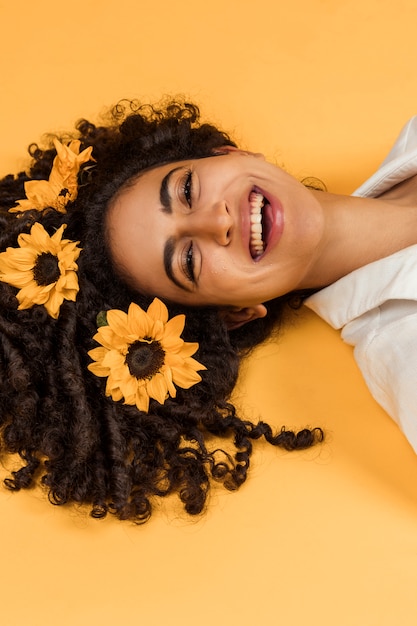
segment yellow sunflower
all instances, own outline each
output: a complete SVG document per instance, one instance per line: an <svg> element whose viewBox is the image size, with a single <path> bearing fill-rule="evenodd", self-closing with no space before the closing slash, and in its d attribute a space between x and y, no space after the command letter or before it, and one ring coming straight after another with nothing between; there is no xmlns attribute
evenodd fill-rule
<svg viewBox="0 0 417 626"><path fill-rule="evenodd" d="M106 394L116 401L123 399L125 404L136 405L138 409L147 412L149 407L149 399L154 398L162 405L169 395L175 398L176 392L174 384L183 388L188 388L199 382L201 378L197 371L207 369L191 357L198 348L198 344L185 342L180 338L185 322L185 315L178 315L169 320L167 307L156 297L146 312L135 303L131 303L127 313L116 309L107 311L107 325L100 327L94 338L101 346L89 351L89 355L96 362L89 364L88 369L98 376L107 377Z"/></svg>
<svg viewBox="0 0 417 626"><path fill-rule="evenodd" d="M5 252L0 253L0 280L20 289L16 295L19 302L18 310L30 308L35 304L44 305L50 316L56 319L59 314L60 307L64 299L75 301L79 289L76 271L78 267L76 262L81 251L76 242L61 239L66 225L62 225L51 237L40 223L34 223L29 234L20 234L18 238L19 248L7 248Z"/></svg>
<svg viewBox="0 0 417 626"><path fill-rule="evenodd" d="M72 140L68 145L64 145L55 138L54 143L57 152L48 181L44 180L33 180L26 182L24 186L27 199L17 201L19 206L11 208L10 212L21 212L29 210L36 209L40 211L48 207L51 207L62 213L66 212L65 207L69 201L73 201L77 197L78 189L78 183L77 176L81 165L93 159L91 158L92 146L79 153L80 145L80 140Z"/></svg>

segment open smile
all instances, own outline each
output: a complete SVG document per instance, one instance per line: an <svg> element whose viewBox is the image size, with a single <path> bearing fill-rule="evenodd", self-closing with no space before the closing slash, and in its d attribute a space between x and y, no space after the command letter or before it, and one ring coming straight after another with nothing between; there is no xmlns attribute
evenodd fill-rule
<svg viewBox="0 0 417 626"><path fill-rule="evenodd" d="M249 248L251 256L256 262L265 252L271 239L271 236L276 220L274 216L275 212L268 199L263 194L259 188L255 187L251 190L249 197L250 225L249 244Z"/></svg>

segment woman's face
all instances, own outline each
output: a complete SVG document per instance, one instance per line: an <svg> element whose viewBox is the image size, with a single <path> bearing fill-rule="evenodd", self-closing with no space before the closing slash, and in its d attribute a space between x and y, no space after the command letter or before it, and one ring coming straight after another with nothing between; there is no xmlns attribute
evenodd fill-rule
<svg viewBox="0 0 417 626"><path fill-rule="evenodd" d="M226 153L218 156L167 164L147 171L117 196L108 213L107 222L111 254L118 266L134 287L149 294L187 305L229 305L241 307L253 306L307 285L309 273L319 252L323 228L323 217L320 205L313 194L295 179L259 156L228 148Z"/></svg>

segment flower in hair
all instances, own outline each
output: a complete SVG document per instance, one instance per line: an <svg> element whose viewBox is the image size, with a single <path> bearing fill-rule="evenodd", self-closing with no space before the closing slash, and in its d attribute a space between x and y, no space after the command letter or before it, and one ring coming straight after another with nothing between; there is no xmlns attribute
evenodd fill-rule
<svg viewBox="0 0 417 626"><path fill-rule="evenodd" d="M9 209L10 212L21 212L34 209L41 211L46 208L51 207L62 213L66 213L65 207L69 201L75 200L78 192L78 182L77 177L81 165L91 160L92 146L79 153L80 145L80 140L73 140L67 145L62 144L56 137L53 141L57 152L48 181L44 180L30 180L24 185L27 198L17 201L19 206Z"/></svg>
<svg viewBox="0 0 417 626"><path fill-rule="evenodd" d="M87 368L97 376L107 377L106 394L116 401L123 399L125 404L136 405L138 409L148 412L150 397L163 404L169 395L175 398L176 390L174 383L181 388L188 388L202 380L197 371L207 369L191 357L198 348L198 343L184 342L180 337L185 324L185 315L178 315L169 320L167 307L156 297L146 311L136 304L131 302L127 313L116 309L107 311L107 325L100 326L94 339L102 345L88 352L93 361Z"/></svg>
<svg viewBox="0 0 417 626"><path fill-rule="evenodd" d="M27 309L36 304L44 306L51 317L57 318L64 299L75 301L79 289L76 271L78 267L76 261L79 256L81 249L77 247L77 242L61 239L66 225L62 225L51 237L40 223L34 223L29 234L21 233L18 237L19 248L8 247L5 252L0 253L0 280L18 288L17 299L19 303L18 309Z"/></svg>

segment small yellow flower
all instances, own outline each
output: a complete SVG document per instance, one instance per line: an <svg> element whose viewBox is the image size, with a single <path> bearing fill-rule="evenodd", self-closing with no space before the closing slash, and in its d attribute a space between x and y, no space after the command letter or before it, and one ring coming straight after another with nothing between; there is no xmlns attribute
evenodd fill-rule
<svg viewBox="0 0 417 626"><path fill-rule="evenodd" d="M65 207L69 201L73 201L77 197L78 189L78 185L77 176L81 165L93 159L91 158L92 146L79 153L80 145L80 140L72 140L68 145L64 145L55 138L54 143L57 152L48 181L44 180L32 180L25 183L25 191L27 198L17 201L20 206L11 208L10 212L21 212L29 210L36 209L40 211L48 207L51 207L62 213L66 213Z"/></svg>
<svg viewBox="0 0 417 626"><path fill-rule="evenodd" d="M62 225L51 238L40 223L34 223L29 234L20 234L18 238L19 249L8 247L5 252L0 253L0 280L20 289L16 296L19 302L18 310L30 308L35 304L44 305L50 316L56 319L59 314L60 307L64 299L75 301L79 289L76 271L78 267L76 262L81 251L76 242L61 239L66 225Z"/></svg>
<svg viewBox="0 0 417 626"><path fill-rule="evenodd" d="M197 371L207 369L191 357L198 348L198 344L185 342L180 338L185 322L185 315L178 315L169 320L167 307L156 297L146 312L135 303L131 303L127 313L115 309L107 312L107 325L100 327L94 339L102 345L88 352L94 361L87 368L99 377L107 377L106 394L116 401L123 399L125 404L136 405L138 409L147 412L149 407L149 399L153 398L163 405L168 396L176 397L175 385L187 389L202 380Z"/></svg>

